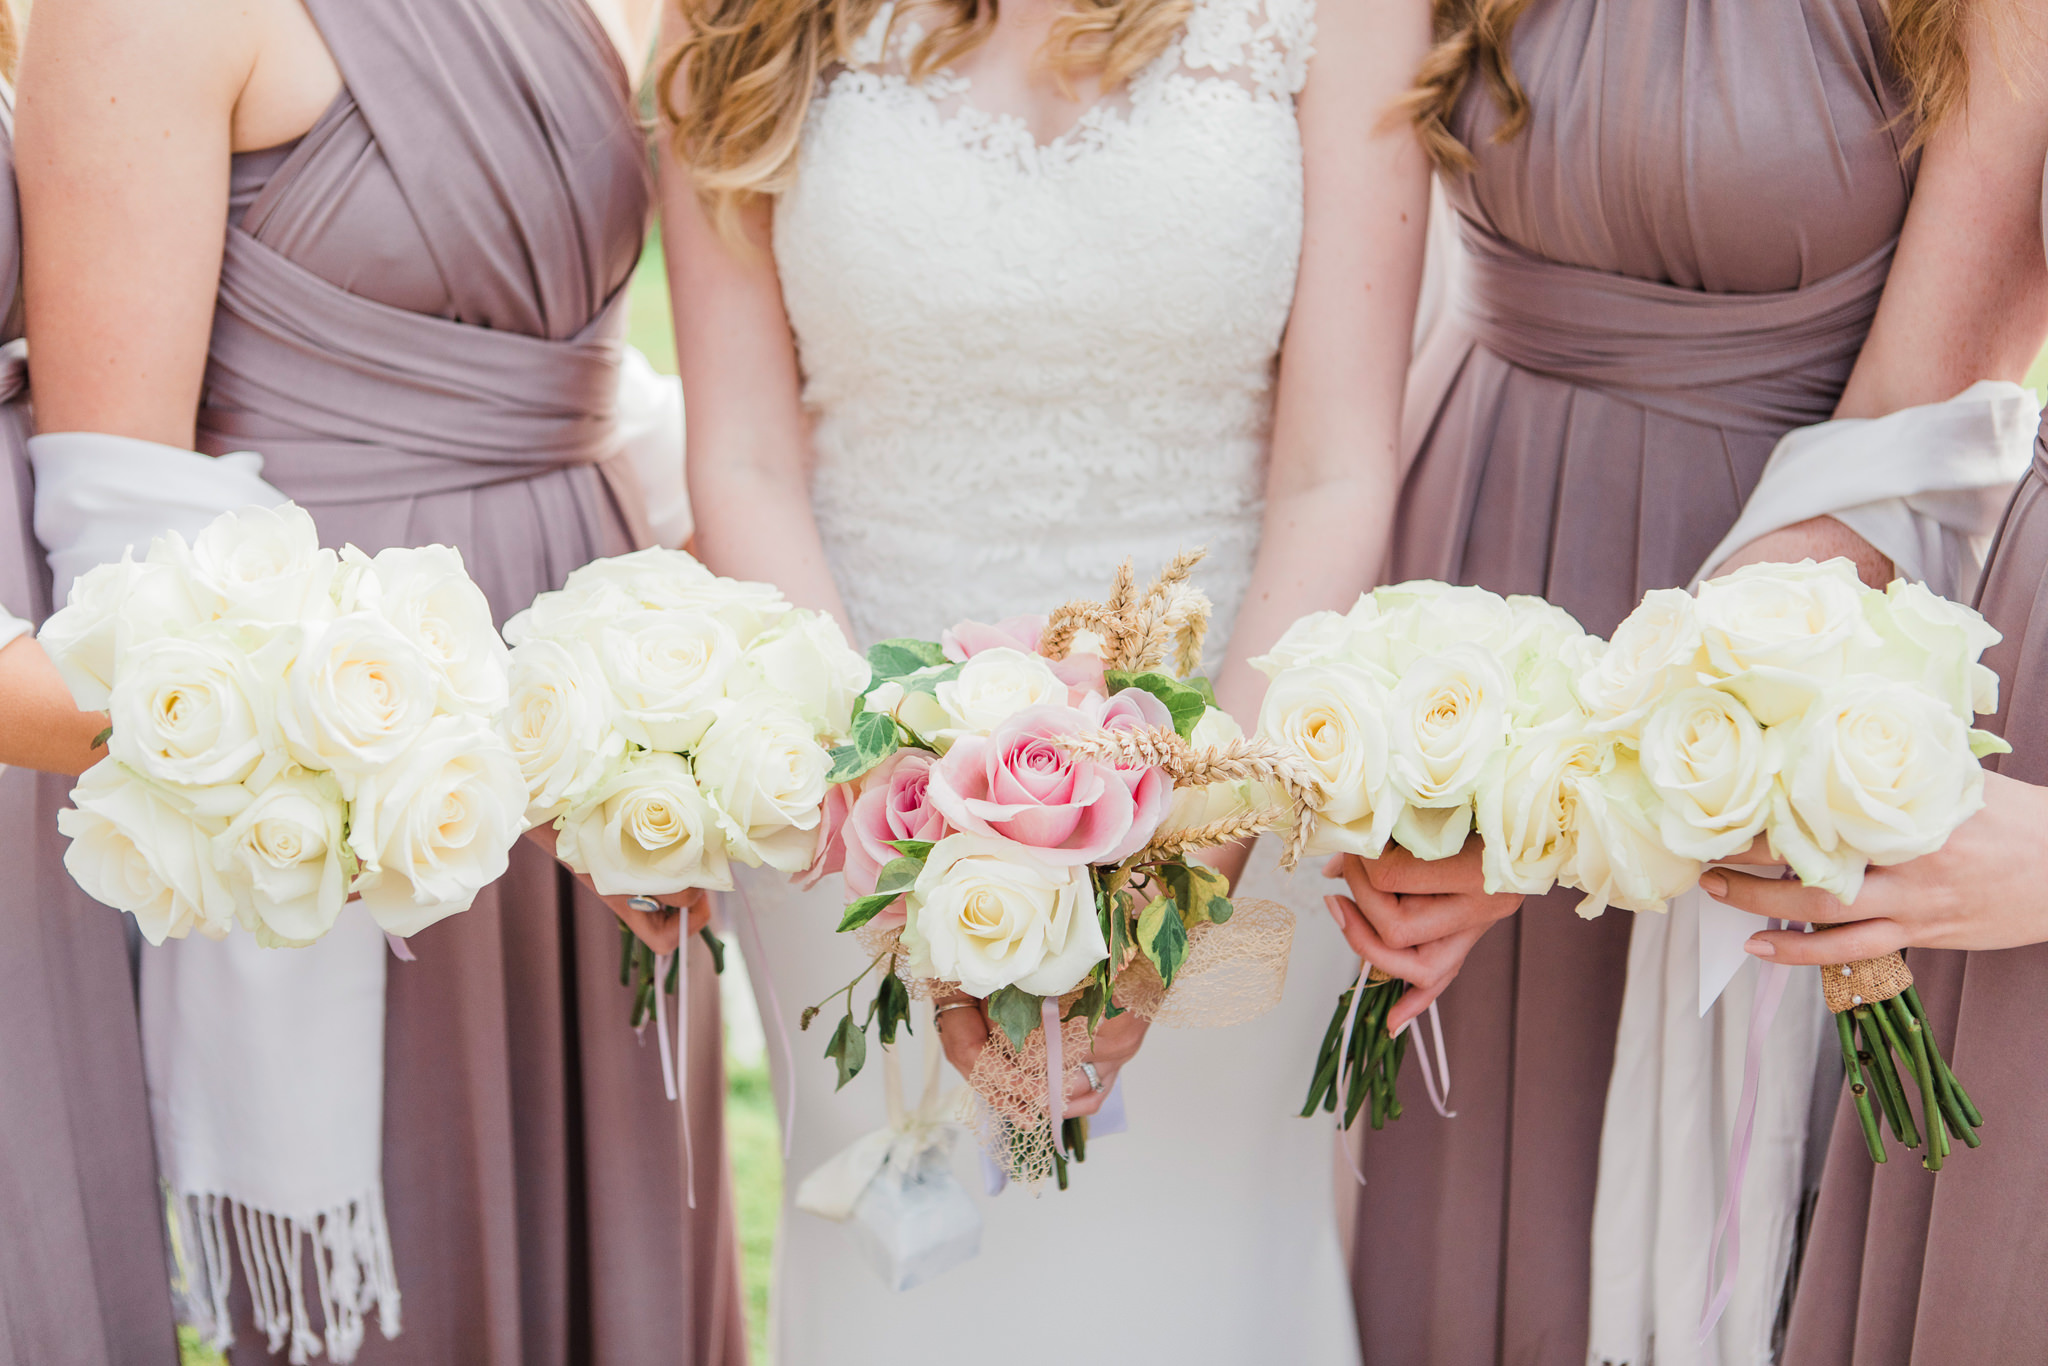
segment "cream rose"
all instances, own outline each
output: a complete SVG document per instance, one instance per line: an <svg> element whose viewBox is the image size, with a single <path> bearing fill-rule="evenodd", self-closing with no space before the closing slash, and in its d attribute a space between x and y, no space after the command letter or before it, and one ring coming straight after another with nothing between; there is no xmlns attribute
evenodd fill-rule
<svg viewBox="0 0 2048 1366"><path fill-rule="evenodd" d="M374 612L357 612L305 629L280 699L280 723L292 760L310 770L332 770L341 776L344 793L353 797L353 780L398 761L419 739L436 712L439 684L433 669L416 645Z"/></svg>
<svg viewBox="0 0 2048 1366"><path fill-rule="evenodd" d="M1266 784L1249 782L1218 782L1199 787L1179 787L1174 790L1168 812L1158 827L1158 835L1271 809L1286 809L1288 802L1284 791L1270 790ZM1241 726L1226 712L1212 706L1204 711L1188 739L1196 753L1222 747L1245 737Z"/></svg>
<svg viewBox="0 0 2048 1366"><path fill-rule="evenodd" d="M558 839L558 854L574 870L588 874L600 895L664 895L694 888L728 890L733 886L717 816L703 796L683 759L669 753L637 752L620 765L593 790L585 803L563 819Z"/></svg>
<svg viewBox="0 0 2048 1366"><path fill-rule="evenodd" d="M958 982L964 991L982 998L1010 985L1037 996L1057 996L1077 986L1108 953L1095 909L1088 869L1049 865L1009 841L973 835L952 835L936 844L907 898L907 915L902 937L915 975Z"/></svg>
<svg viewBox="0 0 2048 1366"><path fill-rule="evenodd" d="M1919 684L1944 701L1967 725L1974 715L1994 713L1998 708L1999 682L1997 673L1981 663L1981 655L2003 637L1976 611L1936 595L1922 583L1896 579L1885 593L1865 592L1866 614L1881 641L1855 653L1854 667L1902 682Z"/></svg>
<svg viewBox="0 0 2048 1366"><path fill-rule="evenodd" d="M125 555L121 562L97 566L73 582L67 604L49 617L38 633L38 640L54 662L79 707L96 711L107 707L124 649L193 627L203 619L181 571L167 564L138 562Z"/></svg>
<svg viewBox="0 0 2048 1366"><path fill-rule="evenodd" d="M302 946L318 939L331 929L348 895L348 878L343 859L346 805L333 778L295 769L272 778L212 842L213 864L234 896L240 921L267 947Z"/></svg>
<svg viewBox="0 0 2048 1366"><path fill-rule="evenodd" d="M1013 648L986 649L961 665L957 678L936 685L932 695L949 723L939 734L948 743L962 735L984 735L1018 712L1035 705L1067 705L1070 691L1046 659Z"/></svg>
<svg viewBox="0 0 2048 1366"><path fill-rule="evenodd" d="M1404 804L1393 837L1423 859L1446 858L1460 849L1470 829L1470 808L1483 773L1507 743L1512 685L1496 656L1478 645L1459 643L1412 663L1389 694L1387 718L1390 775L1394 790Z"/></svg>
<svg viewBox="0 0 2048 1366"><path fill-rule="evenodd" d="M1376 858L1383 848L1405 806L1392 781L1386 720L1390 704L1387 691L1369 671L1348 664L1294 668L1279 674L1267 691L1257 725L1260 735L1294 750L1307 762L1312 783L1323 803L1308 849L1313 854L1353 853Z"/></svg>
<svg viewBox="0 0 2048 1366"><path fill-rule="evenodd" d="M1487 893L1541 894L1550 890L1573 854L1575 784L1599 772L1602 756L1602 745L1577 719L1564 718L1540 727L1517 730L1507 747L1483 777L1475 796L1475 825L1484 842L1482 863Z"/></svg>
<svg viewBox="0 0 2048 1366"><path fill-rule="evenodd" d="M1321 611L1304 616L1292 624L1267 654L1251 660L1251 664L1271 679L1285 670L1315 664L1335 662L1355 662L1350 657L1354 640L1360 631L1350 618L1334 611ZM1361 599L1361 605L1371 604L1371 597Z"/></svg>
<svg viewBox="0 0 2048 1366"><path fill-rule="evenodd" d="M763 690L788 700L820 735L843 738L849 731L854 704L868 687L873 673L865 660L850 648L836 621L825 613L791 613L760 635L745 651L739 667L727 682L730 695Z"/></svg>
<svg viewBox="0 0 2048 1366"><path fill-rule="evenodd" d="M584 643L537 639L528 641L511 653L509 703L497 724L528 784L528 822L539 825L579 803L626 750L626 740L611 724L617 703L592 650Z"/></svg>
<svg viewBox="0 0 2048 1366"><path fill-rule="evenodd" d="M1643 773L1660 800L1659 827L1667 848L1686 857L1712 862L1746 848L1769 820L1781 745L1758 724L1741 701L1720 689L1692 688L1675 693L1649 715L1641 730L1639 757Z"/></svg>
<svg viewBox="0 0 2048 1366"><path fill-rule="evenodd" d="M1875 643L1876 637L1863 618L1863 588L1849 560L1835 559L1821 565L1808 560L1797 564L1758 563L1700 585L1695 608L1709 665L1723 678L1756 673L1758 684L1771 684L1784 674L1801 681L1829 681L1842 675L1852 648ZM1774 686L1768 693L1738 684L1738 692L1767 726L1787 719L1773 701L1778 695Z"/></svg>
<svg viewBox="0 0 2048 1366"><path fill-rule="evenodd" d="M1669 899L1697 883L1702 863L1670 851L1662 842L1655 813L1658 802L1636 760L1624 750L1612 748L1599 773L1576 776L1569 782L1574 822L1572 861L1559 877L1587 894L1576 910L1582 918L1596 918L1610 905L1635 912L1667 911Z"/></svg>
<svg viewBox="0 0 2048 1366"><path fill-rule="evenodd" d="M694 757L695 774L726 835L731 856L752 867L765 864L788 874L803 871L812 859L830 763L828 752L818 744L808 723L788 707L769 698L755 697L730 702L707 732Z"/></svg>
<svg viewBox="0 0 2048 1366"><path fill-rule="evenodd" d="M1652 589L1578 674L1575 687L1596 731L1633 739L1652 710L1674 690L1696 685L1704 664L1701 629L1692 596L1681 589Z"/></svg>
<svg viewBox="0 0 2048 1366"><path fill-rule="evenodd" d="M318 619L335 614L330 591L338 563L336 553L322 549L312 517L295 503L273 508L247 507L221 515L200 532L187 551L178 554L179 538L168 536L151 548L153 561L165 550L189 573L195 599L213 615L275 623Z"/></svg>
<svg viewBox="0 0 2048 1366"><path fill-rule="evenodd" d="M696 609L633 614L601 629L597 654L619 704L615 723L626 738L646 748L674 752L688 751L703 738L726 694L726 680L740 660L740 644L731 630L714 615Z"/></svg>
<svg viewBox="0 0 2048 1366"><path fill-rule="evenodd" d="M199 787L237 783L249 776L278 741L270 685L258 674L247 653L223 631L204 628L202 636L155 639L128 650L108 708L113 729L108 752L126 766L162 783Z"/></svg>
<svg viewBox="0 0 2048 1366"><path fill-rule="evenodd" d="M360 589L364 602L416 644L437 674L441 710L493 717L504 708L508 694L507 649L494 627L489 601L468 575L460 552L443 544L385 549L364 563L367 573ZM361 562L362 554L351 547L347 555Z"/></svg>
<svg viewBox="0 0 2048 1366"><path fill-rule="evenodd" d="M1950 707L1916 687L1868 675L1854 675L1828 689L1802 719L1785 730L1781 796L1768 830L1773 848L1806 884L1822 887L1847 903L1860 891L1866 863L1886 866L1931 853L1983 805L1983 772L1971 750L1968 729Z"/></svg>
<svg viewBox="0 0 2048 1366"><path fill-rule="evenodd" d="M58 830L71 840L63 858L68 872L89 896L110 907L133 914L145 939L153 945L185 936L195 928L213 939L224 937L235 924L235 900L213 867L213 841L227 821L202 815L109 757L85 772L70 795L75 807L58 812Z"/></svg>
<svg viewBox="0 0 2048 1366"><path fill-rule="evenodd" d="M469 907L480 890L506 873L509 851L525 828L526 785L508 748L480 719L465 716L436 718L395 761L360 778L352 801L349 845L363 868L355 887L380 928L405 937Z"/></svg>

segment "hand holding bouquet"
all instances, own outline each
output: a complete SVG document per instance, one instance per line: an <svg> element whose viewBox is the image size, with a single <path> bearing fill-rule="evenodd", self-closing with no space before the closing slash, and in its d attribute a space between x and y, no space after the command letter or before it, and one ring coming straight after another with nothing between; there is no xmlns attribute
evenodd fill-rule
<svg viewBox="0 0 2048 1366"><path fill-rule="evenodd" d="M83 574L40 637L82 707L109 711L108 756L82 776L58 828L71 839L65 865L89 895L133 915L151 944L197 931L218 940L239 926L266 946L304 946L327 934L347 899L357 895L381 928L402 937L468 908L481 889L502 875L523 822L524 786L511 753L491 724L507 696L505 653L485 600L450 547L322 550L309 514L290 504L223 514L188 544L176 533L157 539L140 563L130 556Z"/></svg>
<svg viewBox="0 0 2048 1366"><path fill-rule="evenodd" d="M852 720L850 742L833 753L828 840L814 874L843 871L851 898L839 929L862 935L871 962L845 989L846 1010L826 1050L845 1085L865 1064L867 1024L878 1020L884 1044L907 1019L910 996L954 987L982 1001L995 1029L970 1081L987 1104L992 1152L1018 1178L1066 1180L1067 1155L1084 1151L1085 1126L1061 1115L1067 1073L1096 1025L1126 1012L1229 1024L1271 1006L1292 923L1281 907L1231 902L1224 877L1187 856L1287 821L1309 798L1294 761L1268 742L1244 740L1197 672L1210 604L1187 580L1199 555L1186 555L1141 593L1126 564L1106 601L1067 603L1048 618L958 625L939 642L894 639L870 650L874 679ZM1190 979L1227 980L1235 969L1249 1013L1193 1003ZM880 985L864 1016L855 1014L854 991L878 969Z"/></svg>

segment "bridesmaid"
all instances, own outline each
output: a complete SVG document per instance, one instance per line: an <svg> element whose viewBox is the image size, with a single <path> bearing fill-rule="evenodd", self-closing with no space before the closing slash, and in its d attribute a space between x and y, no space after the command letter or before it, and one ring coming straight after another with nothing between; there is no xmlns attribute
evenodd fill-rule
<svg viewBox="0 0 2048 1366"><path fill-rule="evenodd" d="M632 549L637 501L622 467L614 421L625 289L648 228L651 178L631 93L651 6L628 18L600 0L71 0L37 8L23 85L24 200L40 429L114 434L204 452L259 451L268 481L312 511L327 545L454 544L502 620L591 558ZM519 847L510 874L474 906L413 940L418 962L391 965L387 1002L384 1177L405 1330L364 1345L365 1363L739 1363L744 1357L722 1136L716 990L700 947L691 1065L697 1209L684 1200L678 1107L664 1102L654 1054L626 1036L613 915L532 844ZM254 1347L244 1307L238 1338Z"/></svg>
<svg viewBox="0 0 2048 1366"><path fill-rule="evenodd" d="M1416 447L1397 524L1391 579L1431 577L1548 597L1605 635L1649 588L1684 584L1732 525L1779 437L1795 426L1946 400L1980 377L2019 379L2041 343L2048 285L2031 201L2042 159L2032 130L1989 119L2002 67L1973 37L1970 68L1986 74L1964 124L1956 10L1905 0L1809 0L1777 5L1713 5L1694 0L1437 0L1439 45L1423 67L1411 108L1438 162L1467 247L1463 296L1416 361L1405 422ZM1444 1023L1458 1071L1458 1118L1445 1122L1414 1096L1402 1121L1366 1139L1354 1273L1367 1361L1581 1365L1587 1355L1591 1225L1602 1121L1633 917L1577 921L1570 892L1531 901L1483 895L1475 858L1426 867L1399 856L1346 871L1366 915L1347 907L1352 945L1417 984L1400 1013L1410 1018L1446 987ZM1840 524L1824 519L1765 537L1737 559L1853 556L1868 576L1888 576L1889 564ZM1885 9L1914 41L1892 47Z"/></svg>
<svg viewBox="0 0 2048 1366"><path fill-rule="evenodd" d="M30 525L33 499L24 442L29 435L13 156L11 88L0 78L0 527L0 766L0 867L8 873L0 902L0 1143L0 1366L32 1366L44 1362L157 1363L176 1352L126 938L121 921L83 897L64 870L53 818L71 785L68 776L92 763L104 717L79 713L49 660L26 632L49 611L47 573ZM0 71L11 75L16 34L12 9L0 1Z"/></svg>

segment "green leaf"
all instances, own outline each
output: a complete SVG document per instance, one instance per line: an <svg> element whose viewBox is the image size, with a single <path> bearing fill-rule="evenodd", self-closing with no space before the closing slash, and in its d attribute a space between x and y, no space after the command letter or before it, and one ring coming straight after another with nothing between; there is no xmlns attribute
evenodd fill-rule
<svg viewBox="0 0 2048 1366"><path fill-rule="evenodd" d="M1133 673L1121 670L1110 670L1105 672L1105 680L1112 693L1134 688L1150 693L1165 705L1177 733L1184 739L1189 737L1209 705L1201 689L1158 672Z"/></svg>
<svg viewBox="0 0 2048 1366"><path fill-rule="evenodd" d="M838 1064L838 1079L836 1089L842 1088L860 1072L865 1062L866 1048L864 1028L857 1025L850 1011L836 1028L824 1055Z"/></svg>
<svg viewBox="0 0 2048 1366"><path fill-rule="evenodd" d="M877 879L876 894L901 894L913 886L925 868L925 860L921 857L904 856L893 860L882 868Z"/></svg>
<svg viewBox="0 0 2048 1366"><path fill-rule="evenodd" d="M884 842L908 859L927 860L935 842L918 840L891 840Z"/></svg>
<svg viewBox="0 0 2048 1366"><path fill-rule="evenodd" d="M1179 968L1185 959L1188 945L1187 933L1173 898L1162 896L1149 903L1140 918L1138 929L1138 941L1143 952L1158 970L1163 984L1170 987Z"/></svg>
<svg viewBox="0 0 2048 1366"><path fill-rule="evenodd" d="M706 926L699 932L712 957L715 974L722 975L725 969L725 943Z"/></svg>
<svg viewBox="0 0 2048 1366"><path fill-rule="evenodd" d="M1090 979L1075 1003L1063 1018L1068 1020L1079 1018L1088 1021L1091 1031L1100 1020L1102 1011L1107 1002L1107 996L1101 981Z"/></svg>
<svg viewBox="0 0 2048 1366"><path fill-rule="evenodd" d="M881 1041L886 1045L895 1045L898 1026L909 1032L910 999L904 982L893 969L882 979L870 1015L879 1015Z"/></svg>
<svg viewBox="0 0 2048 1366"><path fill-rule="evenodd" d="M895 638L876 643L868 649L867 656L875 683L890 681L924 668L942 665L947 662L941 646L935 642L905 638Z"/></svg>
<svg viewBox="0 0 2048 1366"><path fill-rule="evenodd" d="M933 694L939 684L955 680L960 676L962 665L953 664L945 668L903 677L897 680L907 692Z"/></svg>
<svg viewBox="0 0 2048 1366"><path fill-rule="evenodd" d="M896 751L899 746L896 722L886 713L863 712L853 717L851 742L830 750L832 764L826 780L835 784L849 782L866 774Z"/></svg>
<svg viewBox="0 0 2048 1366"><path fill-rule="evenodd" d="M1179 906L1184 926L1190 930L1204 923L1222 924L1228 921L1234 909L1228 897L1229 882L1221 873L1200 863L1178 862L1159 866L1156 872Z"/></svg>
<svg viewBox="0 0 2048 1366"><path fill-rule="evenodd" d="M1181 681L1201 694L1207 706L1212 707L1219 706L1212 682L1206 676L1194 675Z"/></svg>
<svg viewBox="0 0 2048 1366"><path fill-rule="evenodd" d="M1001 1028L1013 1047L1021 1053L1030 1032L1041 1024L1042 998L1012 986L1002 988L987 999L985 1003L989 1018Z"/></svg>
<svg viewBox="0 0 2048 1366"><path fill-rule="evenodd" d="M110 740L113 733L113 728L111 724L97 734L92 744L91 748L95 750L106 746Z"/></svg>
<svg viewBox="0 0 2048 1366"><path fill-rule="evenodd" d="M842 933L856 929L868 922L895 903L900 897L900 893L877 893L857 899L846 907L837 930Z"/></svg>

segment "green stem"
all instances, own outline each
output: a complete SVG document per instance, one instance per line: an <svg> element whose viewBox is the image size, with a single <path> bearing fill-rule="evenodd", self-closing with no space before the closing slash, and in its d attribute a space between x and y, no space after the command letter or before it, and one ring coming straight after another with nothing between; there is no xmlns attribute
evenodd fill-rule
<svg viewBox="0 0 2048 1366"><path fill-rule="evenodd" d="M1929 1020L1915 988L1909 986L1902 994L1915 1017L1927 1033L1930 1047L1968 1128L1982 1127L1984 1120L1944 1057L1940 1055ZM1977 1146L1972 1140L1970 1146Z"/></svg>
<svg viewBox="0 0 2048 1366"><path fill-rule="evenodd" d="M1928 1135L1927 1151L1922 1164L1930 1171L1940 1171L1948 1151L1948 1136L1943 1123L1934 1070L1929 1061L1924 1033L1905 1006L1894 998L1881 1006L1880 1010L1888 1008L1897 1015L1896 1024L1910 1042L1916 1065L1921 1097L1923 1123Z"/></svg>
<svg viewBox="0 0 2048 1366"><path fill-rule="evenodd" d="M1868 1094L1868 1090L1856 1053L1853 1031L1847 1014L1835 1014L1833 1018L1837 1028L1845 1070L1867 1146L1873 1162L1881 1164L1887 1160Z"/></svg>
<svg viewBox="0 0 2048 1366"><path fill-rule="evenodd" d="M1883 1101L1894 1135L1908 1149L1919 1147L1920 1138L1905 1100L1905 1092L1897 1071L1894 1053L1881 1019L1868 1003L1853 1008L1868 1051L1867 1058L1883 1088Z"/></svg>
<svg viewBox="0 0 2048 1366"><path fill-rule="evenodd" d="M1308 1118L1319 1108L1335 1109L1335 1081L1342 1027L1352 1001L1353 991L1347 988L1340 996L1318 1053L1311 1084L1301 1117Z"/></svg>

